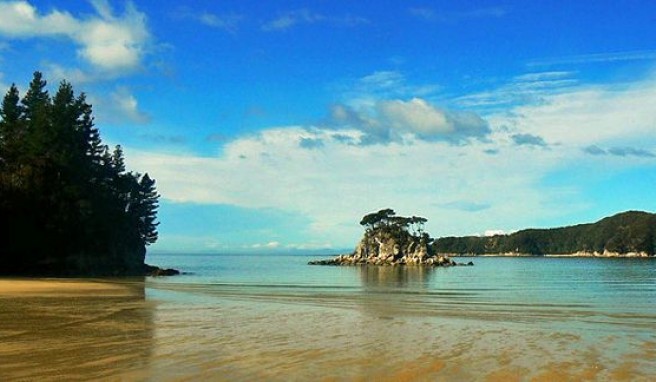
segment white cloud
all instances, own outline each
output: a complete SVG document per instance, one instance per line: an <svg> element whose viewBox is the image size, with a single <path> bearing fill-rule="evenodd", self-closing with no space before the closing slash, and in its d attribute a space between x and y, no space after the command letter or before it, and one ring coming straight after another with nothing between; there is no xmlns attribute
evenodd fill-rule
<svg viewBox="0 0 656 382"><path fill-rule="evenodd" d="M482 151L490 144L481 142L468 146L456 146L441 142L419 142L410 146L399 144L360 146L345 144L338 137L346 134L356 139L361 133L356 131L308 130L296 126L263 131L257 136L238 139L225 146L221 157L213 158L158 154L125 149L131 166L148 172L157 179L159 190L166 199L181 202L219 203L251 208L275 207L307 216L312 220L311 229L318 241L334 243L338 246L350 245L359 233L358 221L362 214L385 207L393 207L401 214L415 214L439 218L433 225L435 234L467 230L476 221L473 215L454 217L463 211L443 206L455 201L467 200L474 204L491 206L485 209L487 225L495 224L498 217L510 215L520 199L524 208L539 212L543 191L531 187L538 180L536 174L543 173L544 160L534 161L530 167L515 159L527 152L520 150L506 150L506 155L489 156ZM300 139L309 137L323 141L324 147L309 151L299 146Z"/></svg>
<svg viewBox="0 0 656 382"><path fill-rule="evenodd" d="M541 102L543 98L561 92L569 92L580 83L574 77L575 73L567 71L548 71L546 72L532 72L516 76L508 83L504 84L493 90L488 90L462 96L455 99L456 104L465 107L489 110L508 109L518 105L526 104L531 105Z"/></svg>
<svg viewBox="0 0 656 382"><path fill-rule="evenodd" d="M78 85L96 81L101 78L98 74L85 71L78 68L68 68L55 63L47 63L45 66L45 77L50 79L50 83L57 83L65 80L73 84Z"/></svg>
<svg viewBox="0 0 656 382"><path fill-rule="evenodd" d="M231 33L236 33L240 23L244 20L244 16L234 13L220 14L204 11L197 11L188 7L182 6L175 11L172 15L173 18L180 19L191 20L212 28L221 29Z"/></svg>
<svg viewBox="0 0 656 382"><path fill-rule="evenodd" d="M489 118L491 122L502 121L508 126L512 126L520 132L542 137L545 141L570 145L586 146L596 143L625 146L621 141L636 141L644 143L655 143L656 109L656 80L650 79L633 83L601 86L580 86L549 95L545 94L539 104L518 106L513 109L513 115L508 116L506 112Z"/></svg>
<svg viewBox="0 0 656 382"><path fill-rule="evenodd" d="M652 60L656 60L656 50L640 50L638 51L630 51L603 53L594 53L551 58L535 60L528 63L529 66L548 66L568 64L570 65L575 64L603 63L623 61Z"/></svg>
<svg viewBox="0 0 656 382"><path fill-rule="evenodd" d="M13 38L66 37L72 40L78 47L78 55L97 68L109 72L121 72L130 71L138 68L146 52L146 47L150 38L146 23L145 15L137 10L133 3L128 2L122 15L116 16L106 0L91 1L97 14L79 19L65 11L53 10L46 14L40 14L38 10L27 1L13 1L0 3L0 34Z"/></svg>
<svg viewBox="0 0 656 382"><path fill-rule="evenodd" d="M225 30L231 32L235 32L239 23L243 17L238 15L233 14L223 15L217 15L212 13L204 12L198 15L198 21L205 25L216 28Z"/></svg>
<svg viewBox="0 0 656 382"><path fill-rule="evenodd" d="M414 98L406 102L400 100L386 101L381 101L378 105L378 109L381 115L389 124L392 128L400 130L405 129L416 133L420 135L447 134L452 133L454 129L453 124L449 122L444 112L430 105L424 100L418 98Z"/></svg>
<svg viewBox="0 0 656 382"><path fill-rule="evenodd" d="M441 86L434 84L411 84L402 72L394 70L380 70L356 79L347 81L336 89L341 92L343 101L332 106L328 125L338 128L351 128L359 130L363 133L358 144L375 144L413 140L442 140L461 143L471 138L481 138L489 133L488 125L480 116L471 111L441 108L428 100L433 95L440 90Z"/></svg>
<svg viewBox="0 0 656 382"><path fill-rule="evenodd" d="M435 94L442 88L436 84L424 84L418 85L410 83L406 77L402 72L393 70L383 70L374 72L357 79L346 82L336 90L343 94L343 98L348 105L356 108L362 106L371 106L376 100L397 98L404 99L418 97L424 98Z"/></svg>
<svg viewBox="0 0 656 382"><path fill-rule="evenodd" d="M580 197L583 184L545 185L544 180L549 174L567 168L595 164L609 171L640 165L654 165L654 158L644 153L656 153L656 108L656 87L652 80L630 85L599 87L577 87L568 91L545 96L540 103L516 107L509 113L490 116L491 129L485 140L473 140L467 145L456 145L441 140L416 140L411 144L395 141L386 144L358 145L365 135L363 130L354 128L337 130L317 127L286 127L269 129L225 144L219 157L165 154L125 149L130 166L148 172L157 179L158 189L170 201L227 204L250 208L277 208L307 217L311 222L312 240L340 247L352 245L360 234L359 219L366 213L388 207L394 208L400 215L415 214L429 218L427 229L434 235L468 234L474 231L483 232L490 227L508 232L517 227L535 226L536 222L586 208L588 202ZM418 128L441 131L444 121L428 103L404 101L395 103L388 118L406 121ZM590 155L583 149L596 144L606 155ZM543 141L549 143L550 150L535 150L535 144ZM415 119L413 113L428 113L428 117ZM351 110L341 109L342 116L348 120ZM517 145L517 139L534 144ZM311 150L300 143L312 142Z"/></svg>
<svg viewBox="0 0 656 382"><path fill-rule="evenodd" d="M118 87L104 96L89 96L89 101L94 107L94 111L99 122L106 123L137 123L142 124L150 121L150 116L141 110L139 108L138 100L127 87Z"/></svg>
<svg viewBox="0 0 656 382"><path fill-rule="evenodd" d="M483 7L457 12L453 12L443 11L428 7L414 7L409 9L409 13L413 16L427 21L444 22L458 22L468 20L472 20L484 18L497 18L505 16L507 13L506 9L497 5L496 7Z"/></svg>
<svg viewBox="0 0 656 382"><path fill-rule="evenodd" d="M357 110L344 105L334 105L331 111L332 120L338 126L345 126L358 129L365 134L360 141L361 144L371 144L395 142L401 142L408 139L433 140L444 140L454 142L461 142L470 138L482 138L490 132L487 122L473 112L442 109L421 98L413 98L407 101L398 99L386 100L372 100L371 104L361 104Z"/></svg>
<svg viewBox="0 0 656 382"><path fill-rule="evenodd" d="M371 87L376 88L381 88L385 89L392 88L397 88L403 85L405 81L405 77L401 73L397 71L377 71L369 75L362 77L359 81L361 86L367 88Z"/></svg>
<svg viewBox="0 0 656 382"><path fill-rule="evenodd" d="M312 24L324 20L325 16L311 11L307 9L298 10L287 12L268 22L261 27L265 31L272 31L288 29L298 24Z"/></svg>
<svg viewBox="0 0 656 382"><path fill-rule="evenodd" d="M280 247L281 245L281 243L277 241L270 241L272 242L264 243L265 244L258 243L251 245L251 248L255 249L259 249L263 248L268 249L275 249Z"/></svg>
<svg viewBox="0 0 656 382"><path fill-rule="evenodd" d="M349 15L341 16L328 16L305 8L284 12L277 17L264 23L261 27L262 30L267 32L280 31L284 31L296 26L306 24L326 23L338 26L343 26L350 27L369 23L368 20L362 17Z"/></svg>

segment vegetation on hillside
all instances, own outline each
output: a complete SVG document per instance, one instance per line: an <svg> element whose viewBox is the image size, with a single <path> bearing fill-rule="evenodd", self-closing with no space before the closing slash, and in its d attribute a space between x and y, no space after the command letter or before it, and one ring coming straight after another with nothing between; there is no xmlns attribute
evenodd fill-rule
<svg viewBox="0 0 656 382"><path fill-rule="evenodd" d="M446 237L436 240L433 245L435 250L440 253L471 254L490 254L511 252L537 255L552 254L566 254L580 252L616 252L622 254L632 252L643 252L653 256L656 251L656 214L636 211L629 211L605 218L595 223L548 229L527 229L508 235L498 235L490 237L479 237L475 236L461 237Z"/></svg>
<svg viewBox="0 0 656 382"><path fill-rule="evenodd" d="M145 246L157 241L156 218L159 197L153 178L126 170L121 146L117 146L112 150L102 143L98 129L94 125L91 105L87 103L84 93L76 96L70 83L61 82L54 97L46 90L46 82L37 71L22 99L15 84L11 86L0 105L0 223L3 233L0 243L0 274L41 274L110 275L143 274Z"/></svg>

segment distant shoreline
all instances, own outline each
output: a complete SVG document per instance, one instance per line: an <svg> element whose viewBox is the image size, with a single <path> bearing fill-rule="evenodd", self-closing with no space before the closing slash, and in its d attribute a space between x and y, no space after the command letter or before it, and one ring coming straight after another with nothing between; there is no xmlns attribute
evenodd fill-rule
<svg viewBox="0 0 656 382"><path fill-rule="evenodd" d="M452 257L532 257L539 258L543 257L554 258L656 258L656 256L652 256L645 252L630 252L624 253L604 251L605 252L595 252L579 251L579 252L563 254L548 254L540 255L514 252L500 253L492 253L478 254L472 253L466 254L446 253L442 255Z"/></svg>

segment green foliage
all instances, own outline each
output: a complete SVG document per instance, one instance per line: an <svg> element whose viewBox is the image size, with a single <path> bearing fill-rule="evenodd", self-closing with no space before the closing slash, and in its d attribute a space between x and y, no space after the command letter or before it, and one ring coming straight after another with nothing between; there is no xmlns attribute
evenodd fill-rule
<svg viewBox="0 0 656 382"><path fill-rule="evenodd" d="M360 224L366 227L366 233L381 232L385 232L398 235L409 234L415 238L430 237L424 231L424 225L427 221L426 218L414 216L408 217L397 216L394 210L389 208L380 210L366 215L361 219Z"/></svg>
<svg viewBox="0 0 656 382"><path fill-rule="evenodd" d="M87 103L84 93L76 97L71 85L65 81L60 84L54 97L50 97L41 74L36 72L25 96L20 100L17 88L12 85L3 100L0 112L0 224L6 236L0 243L0 273L89 274L138 274L142 272L146 245L157 241L156 220L158 195L155 188L155 182L147 174L142 176L126 171L122 149L118 145L112 153L102 142L98 129L94 126L91 106Z"/></svg>
<svg viewBox="0 0 656 382"><path fill-rule="evenodd" d="M491 237L447 237L436 240L434 246L436 251L442 253L477 254L488 254L512 252L540 255L549 254L567 254L581 251L594 252L602 252L606 251L622 253L633 252L644 252L653 256L656 252L656 214L636 211L630 211L605 218L596 223L549 229L531 229L519 231L510 235L499 235Z"/></svg>

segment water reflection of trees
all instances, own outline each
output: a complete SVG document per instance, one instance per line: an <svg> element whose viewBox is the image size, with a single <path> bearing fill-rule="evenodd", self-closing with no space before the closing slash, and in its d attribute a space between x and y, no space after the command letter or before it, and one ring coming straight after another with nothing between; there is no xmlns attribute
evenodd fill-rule
<svg viewBox="0 0 656 382"><path fill-rule="evenodd" d="M434 271L433 267L415 266L363 266L359 268L361 282L365 288L413 288L424 289L429 283Z"/></svg>
<svg viewBox="0 0 656 382"><path fill-rule="evenodd" d="M1 354L0 374L11 380L37 380L54 378L58 380L75 380L81 378L88 380L122 378L127 375L143 373L150 363L153 344L153 307L145 299L145 286L143 279L117 283L117 291L103 292L93 295L89 292L60 295L16 296L0 298L0 332Z"/></svg>

